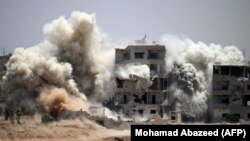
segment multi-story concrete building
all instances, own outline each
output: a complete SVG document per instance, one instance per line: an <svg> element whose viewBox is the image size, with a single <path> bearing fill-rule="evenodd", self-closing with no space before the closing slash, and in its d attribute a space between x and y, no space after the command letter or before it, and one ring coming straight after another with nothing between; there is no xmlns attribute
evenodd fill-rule
<svg viewBox="0 0 250 141"><path fill-rule="evenodd" d="M144 78L139 77L132 74L129 78L122 79L117 77L117 86L116 95L118 98L118 104L127 116L132 116L137 114L140 115L148 115L151 117L158 117L163 116L164 112L163 106L161 105L167 96L167 87L168 83L166 75L165 60L166 49L164 45L156 44L155 43L149 44L141 43L133 45L129 45L124 49L116 49L116 55L115 62L117 67L132 63L137 64L143 64L147 65L150 69L150 78L151 82L149 82ZM140 87L139 91L136 87L138 82L140 82ZM150 86L149 83L153 83Z"/></svg>
<svg viewBox="0 0 250 141"><path fill-rule="evenodd" d="M218 122L216 121L221 121L228 115L234 115L241 119L248 120L250 120L250 82L249 78L250 74L250 66L246 65L215 65L213 68L213 79L212 84L213 82L212 97L212 113L213 121Z"/></svg>

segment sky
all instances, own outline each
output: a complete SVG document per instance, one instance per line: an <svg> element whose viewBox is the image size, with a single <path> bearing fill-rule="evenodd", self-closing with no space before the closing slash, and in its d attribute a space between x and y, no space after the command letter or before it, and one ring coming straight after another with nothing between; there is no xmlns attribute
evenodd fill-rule
<svg viewBox="0 0 250 141"><path fill-rule="evenodd" d="M4 49L6 53L12 52L16 47L30 47L44 40L42 29L45 24L60 16L64 15L67 19L72 11L82 11L90 14L95 13L97 24L112 40L119 41L127 40L132 41L140 39L146 34L150 40L159 40L162 35L168 34L183 38L188 38L196 42L201 41L207 44L213 43L220 44L223 46L234 45L245 51L246 57L250 59L250 50L249 46L250 40L250 0L0 0L0 56Z"/></svg>

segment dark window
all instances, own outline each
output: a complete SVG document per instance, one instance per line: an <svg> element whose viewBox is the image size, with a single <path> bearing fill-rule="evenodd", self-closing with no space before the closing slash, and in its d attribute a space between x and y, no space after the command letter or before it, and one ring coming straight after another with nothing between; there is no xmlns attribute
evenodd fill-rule
<svg viewBox="0 0 250 141"><path fill-rule="evenodd" d="M247 89L250 90L250 85L247 85Z"/></svg>
<svg viewBox="0 0 250 141"><path fill-rule="evenodd" d="M161 90L166 90L167 88L167 80L163 78L162 80L161 78L161 83L162 85Z"/></svg>
<svg viewBox="0 0 250 141"><path fill-rule="evenodd" d="M152 104L156 104L156 96L154 95L152 95Z"/></svg>
<svg viewBox="0 0 250 141"><path fill-rule="evenodd" d="M224 97L221 101L223 104L228 105L229 103L229 97Z"/></svg>
<svg viewBox="0 0 250 141"><path fill-rule="evenodd" d="M117 86L119 88L123 88L123 86L124 80L120 80L119 78L116 78Z"/></svg>
<svg viewBox="0 0 250 141"><path fill-rule="evenodd" d="M128 100L127 95L124 95L123 98L124 104L127 104L128 102Z"/></svg>
<svg viewBox="0 0 250 141"><path fill-rule="evenodd" d="M247 116L248 119L250 119L250 113L248 113Z"/></svg>
<svg viewBox="0 0 250 141"><path fill-rule="evenodd" d="M176 112L172 112L171 115L171 120L176 120Z"/></svg>
<svg viewBox="0 0 250 141"><path fill-rule="evenodd" d="M239 118L240 118L240 114L238 113L234 113L236 114L232 114L235 116Z"/></svg>
<svg viewBox="0 0 250 141"><path fill-rule="evenodd" d="M129 52L125 52L124 54L123 52L123 59L125 60L129 60L130 58L130 53Z"/></svg>
<svg viewBox="0 0 250 141"><path fill-rule="evenodd" d="M226 113L223 113L222 116L224 118L228 116L230 114Z"/></svg>
<svg viewBox="0 0 250 141"><path fill-rule="evenodd" d="M245 67L245 77L249 78L250 76L250 67Z"/></svg>
<svg viewBox="0 0 250 141"><path fill-rule="evenodd" d="M150 53L149 56L150 59L158 59L158 54L156 53Z"/></svg>
<svg viewBox="0 0 250 141"><path fill-rule="evenodd" d="M138 111L141 116L143 116L143 112L145 112L141 109L138 110Z"/></svg>
<svg viewBox="0 0 250 141"><path fill-rule="evenodd" d="M148 59L160 59L159 54L158 52L153 52L149 51L148 54Z"/></svg>
<svg viewBox="0 0 250 141"><path fill-rule="evenodd" d="M231 68L227 66L223 66L222 68L221 66L221 75L229 75L230 69Z"/></svg>
<svg viewBox="0 0 250 141"><path fill-rule="evenodd" d="M147 104L147 93L145 92L142 96L142 101L144 101L144 104Z"/></svg>
<svg viewBox="0 0 250 141"><path fill-rule="evenodd" d="M135 54L135 58L138 59L143 59L144 57L144 53L142 52L136 52L138 53L133 53Z"/></svg>
<svg viewBox="0 0 250 141"><path fill-rule="evenodd" d="M151 90L157 90L158 89L157 86L157 79L159 78L155 78L153 81L152 85L150 87Z"/></svg>
<svg viewBox="0 0 250 141"><path fill-rule="evenodd" d="M250 102L250 95L244 95L243 98L243 106L250 106L250 105L247 104Z"/></svg>
<svg viewBox="0 0 250 141"><path fill-rule="evenodd" d="M163 82L164 88L166 88L168 84L166 79L165 78Z"/></svg>
<svg viewBox="0 0 250 141"><path fill-rule="evenodd" d="M156 110L152 110L151 109L150 114L156 114Z"/></svg>
<svg viewBox="0 0 250 141"><path fill-rule="evenodd" d="M216 74L219 74L219 70L218 67L215 66L213 71L215 75Z"/></svg>
<svg viewBox="0 0 250 141"><path fill-rule="evenodd" d="M231 76L238 77L243 77L244 73L243 75L243 69L244 71L243 67L235 66L233 67L231 67Z"/></svg>
<svg viewBox="0 0 250 141"><path fill-rule="evenodd" d="M157 71L157 65L155 64L150 64L149 68L150 66L150 72L156 73Z"/></svg>
<svg viewBox="0 0 250 141"><path fill-rule="evenodd" d="M100 125L104 126L104 120L96 120L96 124L97 123Z"/></svg>
<svg viewBox="0 0 250 141"><path fill-rule="evenodd" d="M221 90L228 90L228 85L222 85L221 88Z"/></svg>

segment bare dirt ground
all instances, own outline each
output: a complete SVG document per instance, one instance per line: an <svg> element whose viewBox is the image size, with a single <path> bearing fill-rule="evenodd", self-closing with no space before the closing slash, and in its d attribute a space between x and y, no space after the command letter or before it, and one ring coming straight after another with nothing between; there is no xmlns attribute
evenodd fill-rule
<svg viewBox="0 0 250 141"><path fill-rule="evenodd" d="M8 121L6 121L0 116L0 141L115 141L121 139L124 141L130 141L130 130L120 130L108 129L97 124L92 121L85 119L67 120L57 121L52 123L46 124L41 123L40 116L36 115L38 116L32 117L34 118L28 117L22 118L21 124L16 124L18 123L13 124Z"/></svg>

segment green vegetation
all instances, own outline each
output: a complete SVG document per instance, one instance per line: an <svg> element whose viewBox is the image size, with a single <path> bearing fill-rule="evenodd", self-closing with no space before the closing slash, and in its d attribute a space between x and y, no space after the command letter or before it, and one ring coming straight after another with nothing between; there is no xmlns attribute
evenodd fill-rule
<svg viewBox="0 0 250 141"><path fill-rule="evenodd" d="M23 113L20 107L15 107L14 112L15 116L16 114L16 119L18 124L21 124L20 119L21 115L23 115Z"/></svg>
<svg viewBox="0 0 250 141"><path fill-rule="evenodd" d="M15 119L19 125L20 124L21 124L20 120L22 115L23 115L23 112L21 108L16 106L13 106L10 108L5 107L4 112L5 119L8 120L8 118L11 122L12 123L14 124L15 123Z"/></svg>
<svg viewBox="0 0 250 141"><path fill-rule="evenodd" d="M43 123L47 123L51 122L55 120L56 119L52 118L54 117L47 113L43 115L42 115L41 119Z"/></svg>
<svg viewBox="0 0 250 141"><path fill-rule="evenodd" d="M223 119L223 121L228 122L234 123L239 122L239 117L233 114L227 114Z"/></svg>

